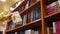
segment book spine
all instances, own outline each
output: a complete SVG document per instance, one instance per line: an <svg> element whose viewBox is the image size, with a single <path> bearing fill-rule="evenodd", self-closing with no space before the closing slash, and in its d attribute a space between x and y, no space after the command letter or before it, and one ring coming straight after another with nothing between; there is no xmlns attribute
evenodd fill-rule
<svg viewBox="0 0 60 34"><path fill-rule="evenodd" d="M47 10L47 15L51 14L55 12L57 12L58 9L57 6L54 6L48 9Z"/></svg>
<svg viewBox="0 0 60 34"><path fill-rule="evenodd" d="M55 26L56 30L56 34L60 34L60 20L58 20L57 22L56 20Z"/></svg>
<svg viewBox="0 0 60 34"><path fill-rule="evenodd" d="M35 18L36 16L35 20L42 18L41 17L41 12L39 7L37 8L36 8L35 12L36 10L36 15Z"/></svg>
<svg viewBox="0 0 60 34"><path fill-rule="evenodd" d="M32 29L31 31L31 29L27 30L26 29L25 34L31 34Z"/></svg>
<svg viewBox="0 0 60 34"><path fill-rule="evenodd" d="M25 25L26 24L27 16L28 15L24 15L23 18L23 25Z"/></svg>
<svg viewBox="0 0 60 34"><path fill-rule="evenodd" d="M30 22L30 13L27 13L27 18L26 23Z"/></svg>
<svg viewBox="0 0 60 34"><path fill-rule="evenodd" d="M35 21L35 19L36 13L34 9L32 12L32 20Z"/></svg>
<svg viewBox="0 0 60 34"><path fill-rule="evenodd" d="M53 33L56 33L56 26L54 21L53 24Z"/></svg>

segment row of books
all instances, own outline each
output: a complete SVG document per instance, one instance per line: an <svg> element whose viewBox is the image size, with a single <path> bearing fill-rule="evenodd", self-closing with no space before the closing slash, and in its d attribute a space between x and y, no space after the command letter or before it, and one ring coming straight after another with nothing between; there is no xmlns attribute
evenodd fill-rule
<svg viewBox="0 0 60 34"><path fill-rule="evenodd" d="M58 21L52 22L52 26L50 25L52 27L47 27L47 33L50 34L60 34L60 20L56 20Z"/></svg>
<svg viewBox="0 0 60 34"><path fill-rule="evenodd" d="M18 7L18 9L17 10L20 12L23 11L24 9L27 9L31 5L36 2L37 0L27 0L26 4L22 6L19 6L23 1L25 1L25 0L21 0L17 2L10 8L12 10L16 9ZM18 6L19 6L19 7ZM16 8L15 8L16 7Z"/></svg>
<svg viewBox="0 0 60 34"><path fill-rule="evenodd" d="M60 1L58 1L60 0L56 1L52 3L47 6L47 12L46 10L47 15L52 14L52 13L60 11Z"/></svg>
<svg viewBox="0 0 60 34"><path fill-rule="evenodd" d="M47 6L47 11L46 11L48 16L50 14L51 14L58 11L58 1L56 1Z"/></svg>
<svg viewBox="0 0 60 34"><path fill-rule="evenodd" d="M19 26L18 27L24 25L30 22L30 18L32 16L32 21L38 20L36 20L41 18L41 10L40 10L40 7L37 7L34 10L32 10L32 12L31 12L32 14L28 13L21 17L19 17L20 15L18 15L19 13L17 11L13 13L13 15L11 17L12 18L12 22L8 26L9 30ZM18 17L17 17L18 16Z"/></svg>
<svg viewBox="0 0 60 34"><path fill-rule="evenodd" d="M24 8L26 8L27 7L28 8L32 3L35 3L37 0L29 0L27 1L26 7L25 7L25 5L24 6L20 6L20 7L19 6L17 11L12 13L11 19L12 18L12 22L11 23L9 23L8 28L10 30L23 25L24 25L30 22L30 18L32 16L32 21L34 21L41 18L41 9L40 6L37 6L36 8L34 8L34 10L33 9L31 13L29 12L26 14L22 16L20 16L20 14L19 14L21 11L24 10ZM31 13L33 13L31 14ZM19 16L17 17L17 16ZM18 21L20 21L18 22ZM19 14L19 15L18 15Z"/></svg>
<svg viewBox="0 0 60 34"><path fill-rule="evenodd" d="M22 19L23 19L23 24L29 23L30 22L30 18L32 15L32 21L34 21L41 18L41 11L40 7L36 7L34 10L33 9L31 13L28 12L26 15L24 15Z"/></svg>
<svg viewBox="0 0 60 34"><path fill-rule="evenodd" d="M30 8L30 4L31 5L37 1L38 0L28 0L26 4L23 6L19 7L19 11L18 9L19 12L23 11L23 10L28 8L29 6Z"/></svg>
<svg viewBox="0 0 60 34"><path fill-rule="evenodd" d="M9 33L7 34L39 34L39 31L38 30L28 29L29 30L21 31L20 31Z"/></svg>

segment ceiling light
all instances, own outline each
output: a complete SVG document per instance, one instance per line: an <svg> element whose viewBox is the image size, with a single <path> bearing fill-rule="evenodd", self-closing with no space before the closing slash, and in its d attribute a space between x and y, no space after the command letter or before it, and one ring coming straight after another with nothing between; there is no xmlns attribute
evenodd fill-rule
<svg viewBox="0 0 60 34"><path fill-rule="evenodd" d="M0 0L2 2L6 2L6 0Z"/></svg>

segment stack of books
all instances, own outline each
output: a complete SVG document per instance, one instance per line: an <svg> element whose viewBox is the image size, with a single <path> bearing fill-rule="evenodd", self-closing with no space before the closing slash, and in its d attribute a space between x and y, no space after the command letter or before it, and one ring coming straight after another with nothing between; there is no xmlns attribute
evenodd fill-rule
<svg viewBox="0 0 60 34"><path fill-rule="evenodd" d="M47 14L48 15L58 11L58 4L57 6L58 1L56 1L47 6L47 12L46 10Z"/></svg>

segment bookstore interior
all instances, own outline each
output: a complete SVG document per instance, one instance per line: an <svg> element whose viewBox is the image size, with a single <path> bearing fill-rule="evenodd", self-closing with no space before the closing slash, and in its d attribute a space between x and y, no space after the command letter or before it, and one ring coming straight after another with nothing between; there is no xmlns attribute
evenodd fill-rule
<svg viewBox="0 0 60 34"><path fill-rule="evenodd" d="M60 34L60 0L0 0L0 34Z"/></svg>

